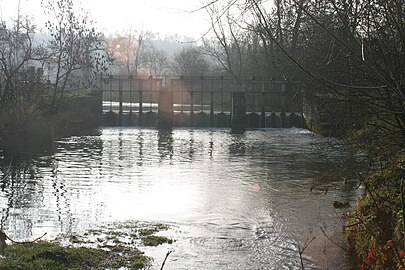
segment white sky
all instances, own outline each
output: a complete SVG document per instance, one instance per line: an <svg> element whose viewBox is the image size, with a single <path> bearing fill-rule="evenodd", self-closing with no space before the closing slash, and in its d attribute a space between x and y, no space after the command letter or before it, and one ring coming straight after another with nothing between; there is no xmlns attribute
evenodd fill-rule
<svg viewBox="0 0 405 270"><path fill-rule="evenodd" d="M202 10L197 12L191 13L189 11L195 10L202 6L201 0L111 0L107 1L103 0L73 0L76 7L82 7L87 10L89 10L92 17L100 31L112 33L119 31L123 31L131 29L150 31L165 34L176 34L190 36L197 38L206 32L209 28L207 21L206 11ZM44 16L41 7L41 0L20 0L20 14L33 15L38 26L43 27L43 22ZM19 0L0 0L0 5L2 20L6 21L17 16L18 4Z"/></svg>

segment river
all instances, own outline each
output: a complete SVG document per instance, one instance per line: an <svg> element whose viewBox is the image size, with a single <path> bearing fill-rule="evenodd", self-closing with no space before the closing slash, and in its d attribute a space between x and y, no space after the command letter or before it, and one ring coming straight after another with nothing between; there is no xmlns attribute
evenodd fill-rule
<svg viewBox="0 0 405 270"><path fill-rule="evenodd" d="M171 132L137 128L102 128L94 135L69 137L56 141L54 154L33 159L22 163L6 178L6 165L0 173L2 180L0 193L1 227L13 238L18 240L34 238L46 232L49 239L61 233L78 232L119 221L139 221L164 223L170 225L170 230L161 233L177 240L171 245L166 244L156 248L148 247L140 248L155 259L153 269L158 269L168 250L172 250L164 269L299 269L301 263L297 245L304 246L306 240L313 240L303 254L304 269L348 269L348 262L342 250L328 240L328 237L341 244L342 214L345 210L333 208L333 201L348 201L353 203L361 192L348 169L352 159L349 151L335 140L327 139L302 129L271 129L247 131L243 134L233 134L227 129L176 129Z"/></svg>

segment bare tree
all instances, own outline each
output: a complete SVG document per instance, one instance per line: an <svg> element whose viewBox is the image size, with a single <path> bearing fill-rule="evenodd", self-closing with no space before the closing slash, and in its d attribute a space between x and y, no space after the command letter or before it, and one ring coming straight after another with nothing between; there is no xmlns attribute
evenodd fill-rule
<svg viewBox="0 0 405 270"><path fill-rule="evenodd" d="M123 71L128 75L137 75L142 64L142 50L148 46L149 40L152 35L150 32L146 32L140 31L139 33L132 29L128 29L124 35L117 34L115 37L110 38L109 43L109 51L114 61L114 64L118 66L122 73Z"/></svg>
<svg viewBox="0 0 405 270"><path fill-rule="evenodd" d="M167 53L163 50L158 49L154 46L151 44L144 48L143 52L140 57L142 63L142 67L148 70L150 76L151 75L163 75L169 68L169 63Z"/></svg>
<svg viewBox="0 0 405 270"><path fill-rule="evenodd" d="M236 79L243 77L268 77L266 78L282 77L283 73L279 63L282 56L275 46L273 42L266 36L261 27L250 14L249 9L245 8L241 9L239 5L231 6L236 1L221 3L221 1L217 1L205 7L211 18L211 27L214 38L204 38L204 48L207 54L213 58L223 69L227 75L230 75Z"/></svg>
<svg viewBox="0 0 405 270"><path fill-rule="evenodd" d="M43 89L41 79L44 64L47 57L47 51L41 42L35 40L35 26L31 24L28 18L18 17L10 28L3 22L0 26L0 122L1 126L6 125L12 125L16 128L25 124L34 112L40 109L39 99L43 93Z"/></svg>
<svg viewBox="0 0 405 270"><path fill-rule="evenodd" d="M228 74L236 79L241 77L243 72L243 64L244 66L242 51L242 42L239 38L238 27L234 22L232 17L226 7L219 6L214 3L206 7L206 9L211 18L211 27L216 39L204 39L204 45L206 53L217 61Z"/></svg>
<svg viewBox="0 0 405 270"><path fill-rule="evenodd" d="M83 87L83 83L91 81L87 75L87 80L77 81L77 74L80 73L89 75L92 73L96 76L107 69L109 61L108 57L105 52L105 45L101 33L97 32L94 27L85 14L78 13L74 8L73 0L63 0L53 1L49 0L43 3L48 15L52 17L46 24L52 38L50 42L51 58L50 65L55 74L52 74L53 84L53 93L52 100L49 107L49 112L53 113L57 112L64 96L65 90L70 89L77 89Z"/></svg>
<svg viewBox="0 0 405 270"><path fill-rule="evenodd" d="M201 50L197 47L190 46L188 47L183 47L181 51L175 55L172 61L171 66L172 71L177 75L184 76L200 76L208 74L210 70L210 65L208 61L205 57Z"/></svg>
<svg viewBox="0 0 405 270"><path fill-rule="evenodd" d="M405 5L403 1L367 0L352 1L346 0L333 1L301 0L276 1L273 6L267 5L268 1L212 1L204 7L212 9L213 32L222 48L216 59L230 59L232 43L231 39L235 30L226 35L221 21L240 21L239 17L227 18L230 8L238 8L241 15L249 11L256 22L251 24L260 37L266 55L280 71L285 79L300 79L311 89L317 91L307 91L307 95L316 105L320 111L324 130L339 136L349 136L365 147L382 151L398 151L405 140L405 86L404 77L405 41L404 37L405 15ZM214 6L224 2L223 9L215 9ZM243 52L239 36L237 42L239 51ZM223 60L224 65L229 69L229 64Z"/></svg>

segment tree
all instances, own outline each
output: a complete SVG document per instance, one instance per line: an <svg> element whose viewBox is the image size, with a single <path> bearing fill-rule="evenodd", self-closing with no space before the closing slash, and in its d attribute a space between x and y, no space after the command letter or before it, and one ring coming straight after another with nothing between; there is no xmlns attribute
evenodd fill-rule
<svg viewBox="0 0 405 270"><path fill-rule="evenodd" d="M225 14L221 13L222 8L218 8L215 4L213 4L206 8L211 18L211 24L212 30L215 36L215 40L210 40L204 39L204 46L206 53L216 60L225 71L229 75L236 79L242 77L244 65L242 48L243 44L238 33L235 33L238 29L233 20L228 10L225 11Z"/></svg>
<svg viewBox="0 0 405 270"><path fill-rule="evenodd" d="M177 75L184 76L202 76L208 74L210 70L210 64L201 51L198 47L189 46L187 47L183 47L179 53L175 54L171 64L171 68L173 72Z"/></svg>
<svg viewBox="0 0 405 270"><path fill-rule="evenodd" d="M316 101L322 112L326 123L339 134L349 137L376 156L390 155L402 149L405 138L405 82L404 77L405 41L404 37L405 13L405 3L401 1L343 1L327 1L322 4L318 3L309 3L301 9L308 22L306 27L313 31L306 31L307 39L304 44L304 56L300 64L309 76L316 80L322 91L318 91Z"/></svg>
<svg viewBox="0 0 405 270"><path fill-rule="evenodd" d="M140 33L129 28L124 35L117 34L115 37L110 38L109 43L109 52L115 63L117 65L121 72L124 72L128 75L138 75L139 69L142 64L141 62L142 58L141 57L142 51L151 35L151 33L147 32L146 33L141 31Z"/></svg>
<svg viewBox="0 0 405 270"><path fill-rule="evenodd" d="M0 26L0 128L0 132L6 125L10 128L20 129L29 121L32 114L41 109L39 99L41 98L43 87L41 79L43 68L48 57L46 48L39 41L35 41L35 26L26 18L20 16L15 20L10 28L3 22Z"/></svg>
<svg viewBox="0 0 405 270"><path fill-rule="evenodd" d="M101 74L106 71L109 64L109 58L106 52L106 46L101 33L96 31L94 27L85 14L78 13L75 9L72 0L59 0L55 1L47 0L47 3L43 2L48 15L54 17L45 23L52 38L49 46L51 54L49 63L51 75L53 79L53 94L52 99L49 105L49 113L57 113L65 92L67 89L74 90L90 87L99 79Z"/></svg>
<svg viewBox="0 0 405 270"><path fill-rule="evenodd" d="M275 5L269 6L267 1L252 1L225 1L224 9L239 8L241 15L249 11L254 21L252 25L262 41L267 57L279 57L279 69L286 79L301 79L305 85L307 97L318 109L324 131L334 135L355 139L355 143L370 150L377 149L373 154L394 153L402 149L405 138L405 79L404 75L405 43L405 2L400 0L361 0L357 1L343 0L334 1L300 0L275 1ZM222 1L214 1L206 5L209 7ZM216 17L222 17L225 11L220 10ZM239 17L235 17L232 21L238 21Z"/></svg>
<svg viewBox="0 0 405 270"><path fill-rule="evenodd" d="M296 23L295 31L292 31L292 27L288 28L283 20L286 16L281 12L274 12L280 19L271 19L271 23L266 26L273 28L275 34L274 38L276 42L271 39L270 40L263 28L263 24L260 24L251 13L252 6L241 8L242 4L234 4L235 1L227 2L215 1L205 7L211 18L211 27L214 38L208 39L204 39L204 48L207 54L217 61L224 70L227 75L230 75L236 79L243 77L262 77L279 79L290 78L292 75L285 60L286 58L276 45L277 42L284 44L290 32L298 32L299 27L299 23ZM285 11L284 2L278 1L278 7Z"/></svg>
<svg viewBox="0 0 405 270"><path fill-rule="evenodd" d="M144 48L143 52L140 57L141 58L142 66L143 68L148 70L149 75L162 75L168 70L169 66L168 58L167 53L163 50L158 49L154 46L151 44Z"/></svg>

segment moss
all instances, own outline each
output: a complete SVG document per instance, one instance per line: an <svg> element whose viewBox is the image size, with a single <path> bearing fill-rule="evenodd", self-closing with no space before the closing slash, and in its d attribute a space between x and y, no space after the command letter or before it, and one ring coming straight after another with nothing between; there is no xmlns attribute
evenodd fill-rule
<svg viewBox="0 0 405 270"><path fill-rule="evenodd" d="M151 259L147 257L138 249L126 247L125 249L113 250L107 250L83 247L65 247L53 242L38 241L40 242L30 243L14 244L9 246L6 251L6 258L0 261L0 270L14 269L51 270L80 269L116 269L122 267L129 269L141 269L147 267L150 263Z"/></svg>
<svg viewBox="0 0 405 270"><path fill-rule="evenodd" d="M127 233L118 231L112 231L108 233L111 234L109 235L120 237L120 236L124 236L128 235Z"/></svg>
<svg viewBox="0 0 405 270"><path fill-rule="evenodd" d="M143 228L139 230L139 235L142 236L146 236L154 234L160 231L162 229L160 229L156 227L150 227L148 228Z"/></svg>
<svg viewBox="0 0 405 270"><path fill-rule="evenodd" d="M150 259L147 257L140 255L134 255L129 258L131 269L141 269L145 267L145 266L150 264Z"/></svg>
<svg viewBox="0 0 405 270"><path fill-rule="evenodd" d="M163 230L167 230L169 228L167 225L157 223L159 224L146 224L140 228L138 228L135 230L141 237L144 236L152 235L158 232Z"/></svg>
<svg viewBox="0 0 405 270"><path fill-rule="evenodd" d="M147 267L152 260L134 247L138 245L155 246L165 243L173 244L173 240L163 236L158 236L152 235L158 232L170 228L166 225L162 224L132 222L132 221L127 222L110 224L99 228L87 230L83 235L75 234L60 235L56 242L41 242L9 245L6 251L6 259L0 261L0 270L17 269L57 269L117 269L121 267L125 269L141 269Z"/></svg>
<svg viewBox="0 0 405 270"><path fill-rule="evenodd" d="M173 242L173 240L169 238L162 236L149 235L142 238L142 243L146 246L157 246L165 243L172 244Z"/></svg>
<svg viewBox="0 0 405 270"><path fill-rule="evenodd" d="M84 234L85 236L90 235L100 235L104 232L100 229L91 229L89 230Z"/></svg>
<svg viewBox="0 0 405 270"><path fill-rule="evenodd" d="M333 207L335 208L339 208L339 209L343 208L347 208L350 207L350 203L347 201L334 201L333 203Z"/></svg>

